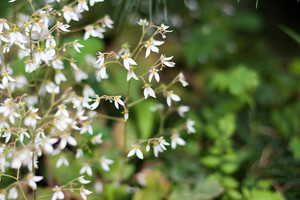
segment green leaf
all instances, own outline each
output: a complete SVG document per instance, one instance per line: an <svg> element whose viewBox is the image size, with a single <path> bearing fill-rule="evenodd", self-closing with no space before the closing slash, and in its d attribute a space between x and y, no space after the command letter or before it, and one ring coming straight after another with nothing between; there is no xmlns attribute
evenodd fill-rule
<svg viewBox="0 0 300 200"><path fill-rule="evenodd" d="M297 137L295 136L290 139L288 147L291 152L292 152L295 159L300 160L300 139Z"/></svg>
<svg viewBox="0 0 300 200"><path fill-rule="evenodd" d="M277 193L272 191L266 190L259 190L253 189L250 193L250 195L249 200L284 200L285 198L281 196Z"/></svg>
<svg viewBox="0 0 300 200"><path fill-rule="evenodd" d="M284 25L279 25L279 28L289 36L295 41L299 44L300 44L300 35L288 27Z"/></svg>
<svg viewBox="0 0 300 200"><path fill-rule="evenodd" d="M153 133L154 124L155 120L154 121L155 113L150 110L150 108L157 104L153 101L150 101L148 100L140 104L135 105L134 112L135 110L137 121L137 125L141 138L142 139L146 139L150 138L152 133Z"/></svg>
<svg viewBox="0 0 300 200"><path fill-rule="evenodd" d="M220 164L221 161L220 158L213 156L206 156L200 159L200 160L202 164L208 167L213 168L217 168Z"/></svg>

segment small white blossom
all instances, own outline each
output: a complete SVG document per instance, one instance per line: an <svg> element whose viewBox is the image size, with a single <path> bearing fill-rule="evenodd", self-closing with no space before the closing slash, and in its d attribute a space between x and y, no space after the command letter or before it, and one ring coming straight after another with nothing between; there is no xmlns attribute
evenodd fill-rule
<svg viewBox="0 0 300 200"><path fill-rule="evenodd" d="M76 51L80 53L81 53L81 52L79 48L85 47L79 43L78 44L78 40L76 40L73 42L73 46Z"/></svg>
<svg viewBox="0 0 300 200"><path fill-rule="evenodd" d="M45 88L48 93L53 94L58 94L59 92L59 86L55 85L54 83L50 81L50 82L45 85Z"/></svg>
<svg viewBox="0 0 300 200"><path fill-rule="evenodd" d="M33 128L35 128L37 123L37 120L39 120L42 118L37 115L38 108L31 107L30 109L29 107L29 114L25 117L24 121L24 125L29 126Z"/></svg>
<svg viewBox="0 0 300 200"><path fill-rule="evenodd" d="M68 144L72 146L76 146L77 144L77 142L75 138L73 137L68 133L64 133L61 137L61 140L59 146L60 149L64 149L66 146Z"/></svg>
<svg viewBox="0 0 300 200"><path fill-rule="evenodd" d="M106 158L107 157L103 156L100 158L100 162L102 167L104 171L109 171L110 170L109 165L113 164L114 161Z"/></svg>
<svg viewBox="0 0 300 200"><path fill-rule="evenodd" d="M64 82L68 80L66 79L65 75L60 71L62 70L56 70L55 79L55 83L59 85L63 80Z"/></svg>
<svg viewBox="0 0 300 200"><path fill-rule="evenodd" d="M84 87L83 92L83 96L86 97L95 97L95 95L96 95L94 91L90 86L91 85L85 84Z"/></svg>
<svg viewBox="0 0 300 200"><path fill-rule="evenodd" d="M141 19L138 21L138 25L144 26L148 26L149 24L149 22L145 19Z"/></svg>
<svg viewBox="0 0 300 200"><path fill-rule="evenodd" d="M135 74L134 72L134 68L131 66L130 65L130 70L128 70L127 76L127 80L128 82L131 78L135 78L133 79L138 80L138 78Z"/></svg>
<svg viewBox="0 0 300 200"><path fill-rule="evenodd" d="M180 138L178 133L174 133L173 135L172 133L171 140L171 148L174 149L176 148L177 144L183 146L186 144L184 140L181 138Z"/></svg>
<svg viewBox="0 0 300 200"><path fill-rule="evenodd" d="M157 53L159 52L159 50L157 46L159 46L163 44L165 42L163 41L157 41L153 39L149 40L145 45L146 49L146 53L145 58L149 56L151 51Z"/></svg>
<svg viewBox="0 0 300 200"><path fill-rule="evenodd" d="M174 56L168 57L163 56L165 55L161 55L160 60L161 60L161 64L166 66L169 67L174 67L175 65L175 63L170 61L173 57Z"/></svg>
<svg viewBox="0 0 300 200"><path fill-rule="evenodd" d="M22 128L21 130L20 128L20 132L19 139L20 137L20 142L23 142L24 138L24 134L27 138L30 138L30 136L28 132L27 133L27 129Z"/></svg>
<svg viewBox="0 0 300 200"><path fill-rule="evenodd" d="M86 189L82 186L81 186L80 190L80 194L83 199L83 200L87 200L86 194L87 195L88 195L92 193L92 192Z"/></svg>
<svg viewBox="0 0 300 200"><path fill-rule="evenodd" d="M54 193L51 199L52 200L60 199L64 199L64 197L65 197L63 192L61 191L61 187L55 186L55 188L51 189L55 192Z"/></svg>
<svg viewBox="0 0 300 200"><path fill-rule="evenodd" d="M92 170L89 164L87 163L83 163L83 167L81 168L79 173L82 174L87 173L88 176L92 176Z"/></svg>
<svg viewBox="0 0 300 200"><path fill-rule="evenodd" d="M69 32L71 31L67 29L71 26L70 25L61 23L62 22L57 22L57 26L59 30L60 28L60 30L65 32Z"/></svg>
<svg viewBox="0 0 300 200"><path fill-rule="evenodd" d="M190 84L188 82L187 83L184 76L182 72L180 72L178 76L179 76L179 80L184 88L185 87Z"/></svg>
<svg viewBox="0 0 300 200"><path fill-rule="evenodd" d="M36 69L40 66L31 60L26 60L25 63L26 64L25 67L25 71L28 73L30 73L36 70Z"/></svg>
<svg viewBox="0 0 300 200"><path fill-rule="evenodd" d="M190 110L189 106L185 106L181 105L183 106L179 106L177 110L178 113L180 117L185 117L185 113L189 111Z"/></svg>
<svg viewBox="0 0 300 200"><path fill-rule="evenodd" d="M105 15L104 20L105 27L106 25L107 27L112 29L114 27L112 26L114 22L112 21L108 15Z"/></svg>
<svg viewBox="0 0 300 200"><path fill-rule="evenodd" d="M149 71L150 73L149 78L149 82L151 82L153 77L153 75L158 83L160 81L160 77L157 71L158 71L155 67L150 70Z"/></svg>
<svg viewBox="0 0 300 200"><path fill-rule="evenodd" d="M127 156L128 157L130 157L134 155L135 154L136 154L138 158L143 159L143 154L141 150L139 145L135 144L136 145L132 145L132 148L129 152Z"/></svg>
<svg viewBox="0 0 300 200"><path fill-rule="evenodd" d="M87 184L91 182L92 181L84 179L84 176L80 176L78 180L79 180L79 182L83 184Z"/></svg>
<svg viewBox="0 0 300 200"><path fill-rule="evenodd" d="M11 199L17 199L18 197L18 191L16 187L11 187L13 188L9 189L8 194L8 198Z"/></svg>
<svg viewBox="0 0 300 200"><path fill-rule="evenodd" d="M103 142L102 137L102 133L99 133L99 134L95 136L91 139L91 143L95 145L96 144L101 144Z"/></svg>
<svg viewBox="0 0 300 200"><path fill-rule="evenodd" d="M78 149L77 148L75 157L78 159L78 158L82 158L83 156L83 150L82 149Z"/></svg>
<svg viewBox="0 0 300 200"><path fill-rule="evenodd" d="M95 63L96 65L97 63L99 67L98 70L104 63L104 54L100 52L97 52L97 58L98 58L96 62Z"/></svg>
<svg viewBox="0 0 300 200"><path fill-rule="evenodd" d="M69 117L69 114L67 110L66 111L66 106L63 104L62 104L58 106L58 110L55 115L55 117L56 117L60 115L64 115L65 117Z"/></svg>
<svg viewBox="0 0 300 200"><path fill-rule="evenodd" d="M13 82L16 80L14 79L10 76L8 71L7 71L2 73L3 77L2 79L2 83L4 87L7 86L9 81Z"/></svg>
<svg viewBox="0 0 300 200"><path fill-rule="evenodd" d="M119 109L119 104L124 107L125 105L123 101L121 100L121 96L116 96L112 99L114 100L114 104L117 109Z"/></svg>
<svg viewBox="0 0 300 200"><path fill-rule="evenodd" d="M66 6L64 6L63 10L62 8L63 13L63 17L64 17L67 23L68 23L72 20L77 21L79 21L79 19L77 15L73 10L73 8Z"/></svg>
<svg viewBox="0 0 300 200"><path fill-rule="evenodd" d="M124 67L128 70L130 70L130 65L137 65L137 64L131 57L130 59L130 54L126 53L125 53L121 56L123 59L123 63Z"/></svg>
<svg viewBox="0 0 300 200"><path fill-rule="evenodd" d="M36 176L31 173L29 174L28 174L26 178L27 178L28 185L34 190L38 189L37 188L37 186L36 182L38 182L42 180L43 178L43 176Z"/></svg>
<svg viewBox="0 0 300 200"><path fill-rule="evenodd" d="M0 32L4 31L3 30L3 28L8 29L6 30L10 30L10 28L9 24L8 24L6 19L1 18L0 21Z"/></svg>
<svg viewBox="0 0 300 200"><path fill-rule="evenodd" d="M90 105L90 109L93 110L94 110L99 106L101 98L100 100L100 97L97 95L96 94L95 101L94 103Z"/></svg>
<svg viewBox="0 0 300 200"><path fill-rule="evenodd" d="M180 101L181 100L179 96L173 93L173 91L167 91L166 94L166 98L167 96L166 100L169 107L171 106L171 100L176 101Z"/></svg>
<svg viewBox="0 0 300 200"><path fill-rule="evenodd" d="M193 127L195 123L195 122L191 120L187 120L186 127L188 134L193 133L197 132L196 131L194 127Z"/></svg>
<svg viewBox="0 0 300 200"><path fill-rule="evenodd" d="M148 97L148 96L152 96L153 98L157 98L156 97L154 90L150 87L150 84L145 84L144 92L144 96L146 100Z"/></svg>
<svg viewBox="0 0 300 200"><path fill-rule="evenodd" d="M57 162L56 164L56 168L59 168L63 163L67 168L69 166L69 162L68 161L64 156L60 156L60 157Z"/></svg>
<svg viewBox="0 0 300 200"><path fill-rule="evenodd" d="M94 4L99 2L103 2L105 0L89 0L90 6L94 6Z"/></svg>
<svg viewBox="0 0 300 200"><path fill-rule="evenodd" d="M77 9L79 10L83 10L81 9L88 11L89 11L89 10L86 0L78 0L79 3L78 4Z"/></svg>

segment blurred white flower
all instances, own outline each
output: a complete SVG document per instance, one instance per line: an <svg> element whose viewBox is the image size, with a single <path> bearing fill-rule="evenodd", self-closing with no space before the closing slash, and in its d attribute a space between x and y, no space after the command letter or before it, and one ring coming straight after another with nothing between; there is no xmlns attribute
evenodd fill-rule
<svg viewBox="0 0 300 200"><path fill-rule="evenodd" d="M167 91L166 94L166 98L167 104L170 108L171 104L171 100L176 101L180 101L181 100L179 96L173 93L173 91Z"/></svg>
<svg viewBox="0 0 300 200"><path fill-rule="evenodd" d="M184 140L181 138L180 138L178 133L174 133L173 135L172 133L171 140L171 148L174 149L176 148L177 144L183 146L186 144Z"/></svg>
<svg viewBox="0 0 300 200"><path fill-rule="evenodd" d="M102 167L104 171L109 171L110 170L109 165L113 164L114 161L106 158L107 157L103 156L100 158L100 162Z"/></svg>
<svg viewBox="0 0 300 200"><path fill-rule="evenodd" d="M132 148L129 152L127 156L128 157L130 157L134 155L135 154L136 154L138 158L143 159L143 154L141 150L139 145L135 144L131 146L133 147Z"/></svg>

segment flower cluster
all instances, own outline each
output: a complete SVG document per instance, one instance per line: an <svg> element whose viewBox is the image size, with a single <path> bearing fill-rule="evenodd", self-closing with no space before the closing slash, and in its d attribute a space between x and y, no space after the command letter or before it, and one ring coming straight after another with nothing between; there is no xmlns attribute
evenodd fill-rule
<svg viewBox="0 0 300 200"><path fill-rule="evenodd" d="M81 161L82 165L78 172L78 176L64 185L55 185L51 194L53 200L66 198L64 192L72 188L71 192L77 192L85 200L92 192L84 187L92 181L84 179L84 175L92 177L94 173L93 168L99 163L103 171L109 171L114 162L106 154L96 158L87 157L89 145L100 146L104 142L102 133L95 134L94 122L102 117L113 120L125 122L130 119L129 112L133 106L150 98L163 98L166 103L168 110L163 112L164 106L160 104L152 109L168 114L176 110L180 117L185 117L185 113L190 110L188 106L176 105L182 100L170 87L179 82L184 88L188 85L182 73L178 74L169 85L162 84L160 74L163 69L176 67L171 57L161 54L154 63L147 68L143 74L136 73L136 69L141 66L137 59L138 55L144 51L146 60L152 54L159 54L159 47L165 43L156 38L160 36L165 40L169 27L163 24L158 26L149 23L145 20L141 20L137 23L142 26L142 36L136 48L132 50L125 44L119 52L97 52L96 57L89 57L92 67L89 71L79 65L74 58L70 57L69 49L73 49L79 54L84 49L84 45L80 44L79 40L62 44L61 36L65 33L84 30L83 39L87 40L92 37L103 39L105 31L113 28L113 22L108 15L91 24L86 25L79 30L73 30L69 23L81 20L83 12L89 11L90 7L104 0L78 0L62 6L60 10L54 10L60 0L50 1L42 8L35 10L34 6L31 1L28 1L33 11L32 16L20 15L16 24L5 19L0 19L0 48L3 53L0 58L1 68L1 75L0 136L2 144L0 148L0 178L12 178L17 182L7 187L4 191L0 191L0 199L5 199L6 193L8 198L17 199L19 195L25 195L26 187L31 189L36 199L38 184L46 178L36 173L42 156L54 158L56 169L70 166L72 156ZM110 77L106 69L115 66L121 66L121 70L126 70L128 86L128 92L131 81L138 81L141 86L141 99L131 102L128 94L124 97L119 94L109 95L96 93L91 86L87 84L82 87L82 95L72 88L70 82L80 82L94 75L98 82ZM159 152L166 151L169 144L173 150L178 145L185 145L185 141L180 137L179 132L184 129L189 133L195 133L194 122L190 120L186 120L183 125L174 129L170 134L170 143L165 140L164 132L161 128L156 136L133 145L127 156L137 155L140 160L144 158L141 148L141 144L147 142L146 151L150 151L150 145L153 146L154 157L157 157ZM122 118L107 116L98 112L102 100L113 104L117 111L122 110ZM22 60L25 73L18 75L17 70L12 63ZM12 48L18 49L18 58L8 60ZM15 169L16 174L5 174L9 169ZM73 185L80 186L74 189Z"/></svg>

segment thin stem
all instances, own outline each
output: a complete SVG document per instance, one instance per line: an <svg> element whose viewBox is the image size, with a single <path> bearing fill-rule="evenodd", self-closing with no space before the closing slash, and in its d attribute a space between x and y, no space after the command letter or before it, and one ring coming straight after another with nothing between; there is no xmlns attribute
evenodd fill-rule
<svg viewBox="0 0 300 200"><path fill-rule="evenodd" d="M98 113L100 114L97 115L101 118L112 120L118 121L122 121L123 123L124 119L122 118L120 118L106 115Z"/></svg>

